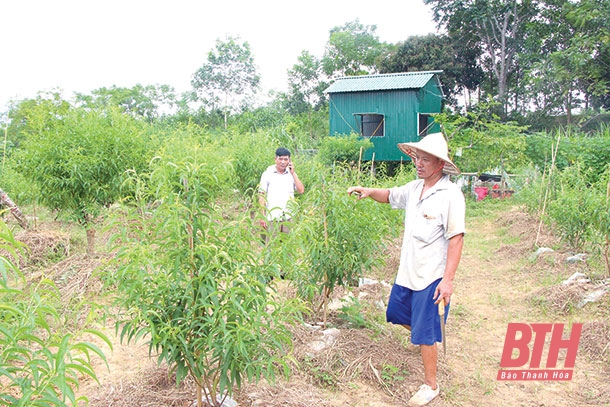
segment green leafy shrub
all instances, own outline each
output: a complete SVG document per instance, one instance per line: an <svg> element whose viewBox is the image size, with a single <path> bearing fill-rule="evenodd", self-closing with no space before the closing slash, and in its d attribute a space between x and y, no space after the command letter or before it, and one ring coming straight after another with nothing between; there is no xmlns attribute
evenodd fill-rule
<svg viewBox="0 0 610 407"><path fill-rule="evenodd" d="M552 222L555 226L563 240L567 242L571 247L577 250L583 250L587 241L587 236L590 230L588 226L591 219L590 212L592 193L585 181L586 177L578 165L567 168L557 175L551 198L548 203L547 213Z"/></svg>
<svg viewBox="0 0 610 407"><path fill-rule="evenodd" d="M551 164L553 151L556 150L555 167L560 171L572 165L578 164L584 169L589 169L587 181L593 183L603 173L610 162L610 130L593 134L575 133L570 133L557 131L551 134L543 133L526 136L527 145L526 154L535 167L541 170L548 169Z"/></svg>
<svg viewBox="0 0 610 407"><path fill-rule="evenodd" d="M549 168L551 164L553 151L557 149L557 153L555 159L555 165L558 170L562 170L568 166L573 162L576 155L575 151L568 144L564 139L558 147L555 145L557 141L557 136L552 134L544 133L538 133L525 136L527 145L525 152L528 158L535 168L542 170Z"/></svg>
<svg viewBox="0 0 610 407"><path fill-rule="evenodd" d="M359 161L361 147L363 152L373 147L373 143L369 139L364 139L353 133L349 135L339 135L326 137L321 140L318 152L317 157L321 162L327 165L331 165L337 162L340 163L354 163Z"/></svg>
<svg viewBox="0 0 610 407"><path fill-rule="evenodd" d="M16 163L14 161L9 159L5 166L3 166L0 172L0 185L1 189L8 193L12 200L19 206L30 204L37 202L37 198L40 193L37 185L27 181L14 167Z"/></svg>
<svg viewBox="0 0 610 407"><path fill-rule="evenodd" d="M596 189L597 193L592 201L591 215L592 215L591 223L592 229L591 235L595 246L598 249L606 268L606 275L610 277L610 166L608 166L605 173L601 176L596 184Z"/></svg>
<svg viewBox="0 0 610 407"><path fill-rule="evenodd" d="M243 192L250 190L255 190L259 183L261 175L268 166L274 164L275 150L279 147L284 147L274 143L267 134L260 132L253 134L236 134L231 136L232 141L231 144L230 153L233 160L233 164L239 189Z"/></svg>
<svg viewBox="0 0 610 407"><path fill-rule="evenodd" d="M526 150L526 139L524 134L525 128L513 122L502 122L500 118L491 113L498 107L497 102L483 102L478 104L476 108L463 115L449 115L445 113L435 115L435 121L440 124L448 140L450 155L462 172L470 172L479 173L486 172L501 168L507 172L511 172L527 163Z"/></svg>
<svg viewBox="0 0 610 407"><path fill-rule="evenodd" d="M313 185L301 205L301 218L296 222L295 233L290 235L292 239L298 239L303 255L303 272L295 276L296 282L301 294L311 300L313 294L320 294L324 305L337 286L347 286L356 284L365 271L381 264L382 258L378 255L384 248L386 236L391 237L397 228L391 227L400 221L400 215L387 205L381 205L369 200L360 201L346 193L348 186L360 183L371 183L371 179L361 180L360 173L347 166L338 165L319 174L322 181Z"/></svg>
<svg viewBox="0 0 610 407"><path fill-rule="evenodd" d="M236 186L235 174L228 148L217 142L202 140L198 134L188 129L179 129L171 134L161 147L150 163L150 185L156 188L155 193L161 198L173 194L182 194L192 190L196 192L190 195L201 201L211 202Z"/></svg>
<svg viewBox="0 0 610 407"><path fill-rule="evenodd" d="M104 111L91 111L83 109L70 109L62 116L56 118L52 125L28 134L18 154L14 157L19 163L18 170L27 179L36 184L40 191L38 201L51 210L58 210L85 227L89 241L88 253L93 253L94 249L95 225L103 208L115 203L127 194L123 181L127 170L140 171L148 165L151 142L144 130L144 124L115 109Z"/></svg>
<svg viewBox="0 0 610 407"><path fill-rule="evenodd" d="M159 362L165 361L175 371L178 384L188 375L197 382L200 397L204 393L207 403L215 406L241 386L244 380L257 380L262 377L272 381L278 372L288 375L290 370L287 357L291 344L290 325L300 318L301 307L294 301L281 302L265 282L267 276L275 272L253 245L255 228L247 215L239 214L230 219L224 218L213 203L201 198L196 186L197 172L189 173L190 166L183 166L184 186L182 191L156 196L154 191L168 191L165 187L135 181L144 189L133 201L127 218L118 218L119 232L111 240L118 245L118 273L109 282L115 282L120 295L118 299L122 311L117 326L122 341L131 341L149 335L150 349L159 355ZM159 204L151 210L147 204L153 196Z"/></svg>
<svg viewBox="0 0 610 407"><path fill-rule="evenodd" d="M607 274L610 274L610 168L595 178L591 174L594 170L590 168L584 168L578 163L568 167L561 171L552 172L550 179L548 174L542 175L531 169L527 173L527 182L523 184L517 195L519 201L525 204L528 211L538 216L543 216L543 220L554 229L564 242L570 246L573 250L590 252L600 257L605 265ZM597 178L596 182L591 183L587 180Z"/></svg>
<svg viewBox="0 0 610 407"><path fill-rule="evenodd" d="M34 286L29 285L18 270L6 257L2 256L0 262L0 380L2 387L0 398L0 406L22 406L43 407L76 405L80 401L87 402L86 397L76 397L75 391L79 386L79 381L84 375L96 379L96 375L91 364L92 357L96 356L106 361L104 354L98 346L92 343L78 340L80 334L90 334L102 340L112 349L111 344L103 333L97 330L84 328L80 333L65 333L65 323L58 308L59 294L53 282L47 279L42 280ZM17 259L16 251L20 246L4 222L0 221L0 250Z"/></svg>
<svg viewBox="0 0 610 407"><path fill-rule="evenodd" d="M607 130L592 137L580 137L575 141L581 145L579 161L583 167L590 170L587 180L592 183L597 182L604 172L610 168L610 129Z"/></svg>
<svg viewBox="0 0 610 407"><path fill-rule="evenodd" d="M296 146L300 149L318 149L321 140L329 135L328 104L317 110L310 110L300 113L295 116L291 116L287 119L286 128L287 132L295 142Z"/></svg>
<svg viewBox="0 0 610 407"><path fill-rule="evenodd" d="M347 299L342 299L342 305L339 311L338 317L343 320L352 328L366 328L370 327L370 325L365 318L362 311L362 305L359 300L355 297Z"/></svg>

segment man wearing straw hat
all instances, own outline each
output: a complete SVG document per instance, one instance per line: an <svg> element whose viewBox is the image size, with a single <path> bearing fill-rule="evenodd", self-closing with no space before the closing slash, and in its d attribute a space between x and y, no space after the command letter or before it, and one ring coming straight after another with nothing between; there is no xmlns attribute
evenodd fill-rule
<svg viewBox="0 0 610 407"><path fill-rule="evenodd" d="M465 199L459 187L450 180L449 175L459 175L459 170L449 158L447 142L441 133L433 133L414 143L399 143L398 148L411 157L416 167L418 179L410 182L403 186L386 189L355 186L348 189L347 193L358 195L360 200L369 197L378 202L391 204L394 209L405 209L405 227L400 258L400 264L387 306L386 317L388 322L405 326L411 333L411 342L420 347L424 370L424 383L409 401L409 406L424 406L439 394L440 388L436 378L438 352L436 343L442 341L438 304L444 301L446 318L453 289L453 281L461 256L465 231Z"/></svg>

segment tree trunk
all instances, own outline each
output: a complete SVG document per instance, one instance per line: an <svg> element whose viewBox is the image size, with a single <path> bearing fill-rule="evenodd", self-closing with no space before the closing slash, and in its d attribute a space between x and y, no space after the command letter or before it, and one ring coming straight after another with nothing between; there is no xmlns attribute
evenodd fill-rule
<svg viewBox="0 0 610 407"><path fill-rule="evenodd" d="M310 135L309 133L310 139L311 140L315 139L314 138L313 132L313 128L311 114L311 107L309 107L308 110L308 115L309 129Z"/></svg>
<svg viewBox="0 0 610 407"><path fill-rule="evenodd" d="M0 189L0 206L9 208L10 212L16 219L22 228L26 229L28 228L28 224L27 220L23 214L17 206L8 195L7 193Z"/></svg>
<svg viewBox="0 0 610 407"><path fill-rule="evenodd" d="M606 272L609 277L610 275L610 257L608 257L608 253L610 250L610 234L606 233L606 246L604 249L604 260L606 263ZM609 203L610 201L610 180L607 187L606 188L606 206L610 207Z"/></svg>
<svg viewBox="0 0 610 407"><path fill-rule="evenodd" d="M504 113L508 110L507 91L507 79L510 72L510 66L516 53L516 49L511 40L516 40L520 34L521 17L517 13L516 2L512 9L508 9L498 15L490 15L475 22L477 29L483 40L484 47L490 59L491 66L490 70L493 74L498 83L498 99L502 104L502 109Z"/></svg>
<svg viewBox="0 0 610 407"><path fill-rule="evenodd" d="M87 243L87 255L92 256L95 254L95 229L94 229L90 227L86 229Z"/></svg>
<svg viewBox="0 0 610 407"><path fill-rule="evenodd" d="M202 407L203 405L202 389L200 385L198 384L197 383L196 392L196 398L197 396L196 405L198 407Z"/></svg>
<svg viewBox="0 0 610 407"><path fill-rule="evenodd" d="M572 102L572 97L571 88L570 86L566 99L566 125L570 127L572 120L572 108L571 110Z"/></svg>

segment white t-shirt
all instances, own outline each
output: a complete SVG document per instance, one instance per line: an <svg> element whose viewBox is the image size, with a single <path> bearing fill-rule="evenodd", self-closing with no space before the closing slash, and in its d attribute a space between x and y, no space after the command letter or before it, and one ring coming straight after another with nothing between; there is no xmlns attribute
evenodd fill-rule
<svg viewBox="0 0 610 407"><path fill-rule="evenodd" d="M450 181L449 176L445 175L420 198L423 187L423 180L418 179L403 186L390 189L389 201L393 209L405 209L405 226L399 266L395 283L413 290L419 291L424 289L436 280L443 277L447 258L447 250L450 238L459 234L465 233L465 198L459 187Z"/></svg>
<svg viewBox="0 0 610 407"><path fill-rule="evenodd" d="M288 202L294 198L294 192L296 188L293 176L287 168L284 173L279 173L275 165L271 165L262 174L259 186L259 191L264 192L266 196L266 205L268 210L267 220L287 220L291 218L291 214L288 207Z"/></svg>

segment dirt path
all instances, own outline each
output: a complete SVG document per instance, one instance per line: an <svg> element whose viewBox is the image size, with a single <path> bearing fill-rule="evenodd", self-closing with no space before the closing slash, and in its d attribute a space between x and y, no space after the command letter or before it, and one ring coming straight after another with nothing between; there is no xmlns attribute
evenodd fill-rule
<svg viewBox="0 0 610 407"><path fill-rule="evenodd" d="M470 218L464 253L456 280L456 290L447 327L447 356L440 356L439 381L442 387L441 397L430 403L430 407L453 406L610 406L610 387L608 383L608 352L594 359L584 352L578 352L573 381L559 382L526 381L509 382L496 380L508 322L536 322L559 323L607 321L610 302L607 295L601 305L594 305L569 313L559 313L552 308L536 307L529 299L543 287L552 287L578 270L586 271L582 265L568 265L554 257L531 259L538 226L517 208L511 208L500 216L492 214ZM421 369L418 349L408 345L403 338L407 335L380 321L378 330L344 329L328 352L314 357L304 357L312 340L320 336L319 332L302 331L295 342L295 353L301 360L300 368L288 382L268 385L262 383L246 385L237 397L240 406L291 407L394 407L403 406L421 382ZM177 390L166 377L166 370L159 368L148 358L147 347L142 345L129 347L117 344L114 352L109 353L110 372L100 375L101 385L87 383L83 390L89 397L93 406L190 406L194 395L192 384L187 383ZM390 289L382 283L357 293L367 306L367 318L379 321L384 316L378 301L386 301ZM390 282L395 272L395 258L400 247L398 242L389 256L387 269L374 278ZM552 247L558 243L552 236L542 233L538 240L538 245ZM390 374L383 374L387 367L394 369Z"/></svg>
<svg viewBox="0 0 610 407"><path fill-rule="evenodd" d="M610 406L607 383L607 373L603 373L601 364L587 360L587 355L579 354L572 381L523 381L509 382L496 380L508 322L535 322L556 323L585 322L586 308L574 315L557 315L551 310L545 312L533 305L529 297L550 281L565 280L580 266L567 266L564 262L539 258L532 261L534 243L538 225L514 207L511 212L501 215L499 219L483 217L473 219L469 226L470 233L466 240L466 247L460 268L451 322L448 326L448 357L440 364L450 388L446 388L442 401L432 405L490 406ZM553 237L542 234L540 246L558 244Z"/></svg>

